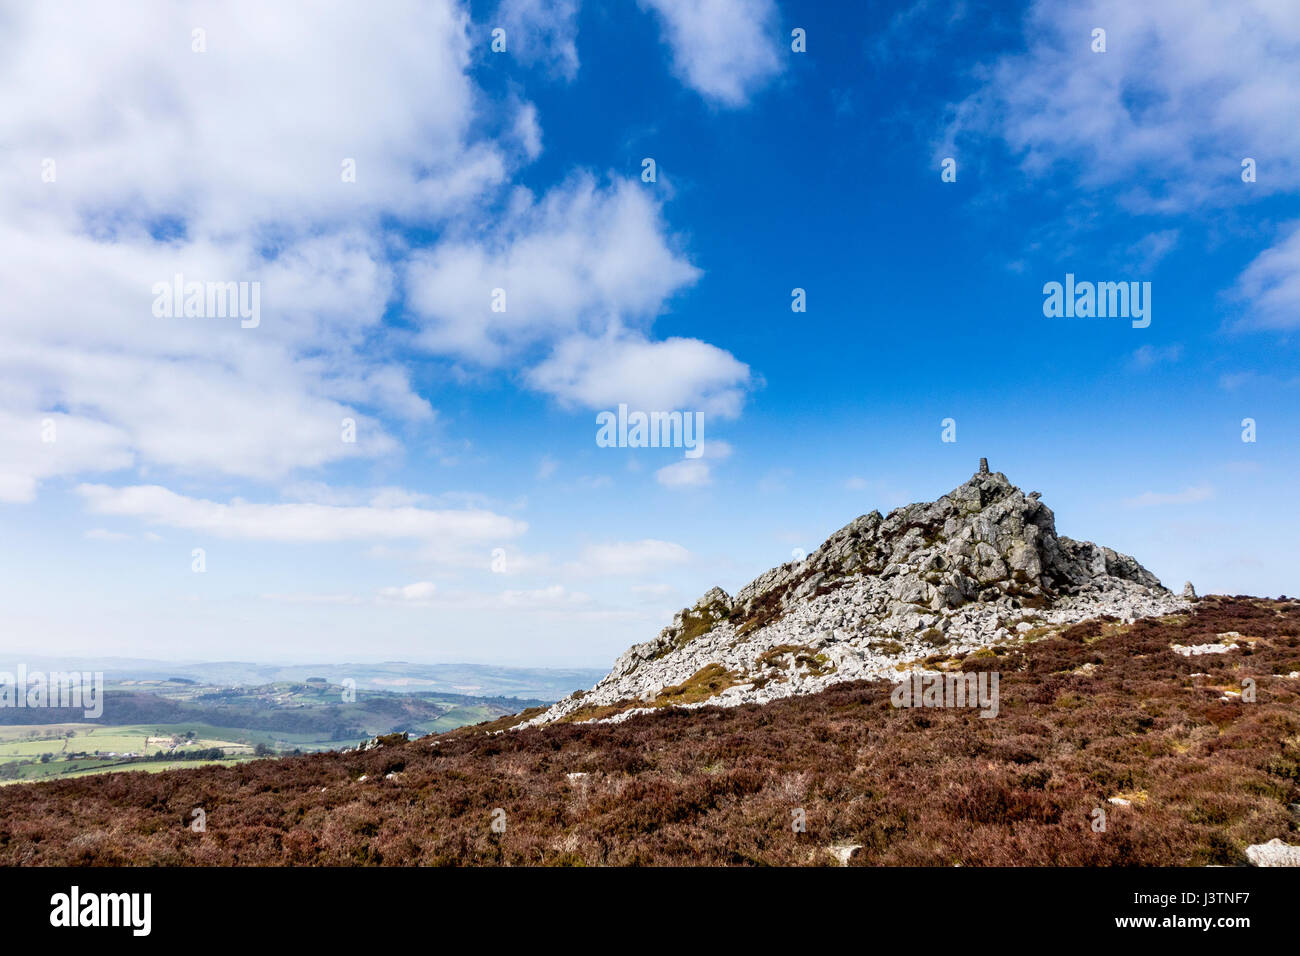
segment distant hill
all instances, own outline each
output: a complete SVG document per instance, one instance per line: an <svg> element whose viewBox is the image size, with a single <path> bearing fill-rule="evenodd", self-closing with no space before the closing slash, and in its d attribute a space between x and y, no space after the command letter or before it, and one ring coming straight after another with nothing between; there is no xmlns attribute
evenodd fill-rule
<svg viewBox="0 0 1300 956"><path fill-rule="evenodd" d="M401 694L328 685L324 681L281 682L250 687L213 687L173 678L163 681L133 679L106 685L101 716L89 721L81 708L0 708L0 783L129 770L159 771L166 760L239 761L251 755L285 754L352 747L374 736L394 733L424 735L497 718L547 702L533 699L486 697L426 692Z"/></svg>
<svg viewBox="0 0 1300 956"><path fill-rule="evenodd" d="M30 670L70 670L103 672L108 681L139 680L161 681L178 678L205 685L250 687L280 682L306 682L313 677L338 686L350 678L357 688L401 692L432 692L480 697L506 697L555 701L577 690L591 687L603 674L601 670L512 667L463 663L431 664L396 662L341 664L270 664L243 662L174 662L129 658L75 658L22 655Z"/></svg>
<svg viewBox="0 0 1300 956"><path fill-rule="evenodd" d="M253 687L211 687L185 682L182 697L165 684L128 690L106 689L102 717L87 722L82 708L0 708L0 725L26 725L66 723L87 723L108 725L201 723L221 727L303 734L318 733L322 740L356 739L397 731L429 732L450 712L473 708L478 715L498 716L543 703L539 700L442 694L403 694L357 690L354 700L344 702L342 689L331 685L284 682Z"/></svg>

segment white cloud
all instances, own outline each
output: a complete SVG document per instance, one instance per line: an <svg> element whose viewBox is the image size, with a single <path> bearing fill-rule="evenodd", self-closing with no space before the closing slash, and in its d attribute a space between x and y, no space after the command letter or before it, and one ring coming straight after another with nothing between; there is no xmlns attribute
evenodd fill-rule
<svg viewBox="0 0 1300 956"><path fill-rule="evenodd" d="M1180 234L1178 229L1167 229L1150 233L1129 247L1128 256L1135 268L1142 273L1149 273L1177 246Z"/></svg>
<svg viewBox="0 0 1300 956"><path fill-rule="evenodd" d="M152 524L180 528L220 538L288 542L318 542L403 539L435 540L444 546L482 544L518 537L527 530L526 523L484 510L434 510L411 507L336 506L310 503L258 504L237 499L223 503L182 496L158 485L115 488L103 485L83 484L77 488L91 513L136 518Z"/></svg>
<svg viewBox="0 0 1300 956"><path fill-rule="evenodd" d="M727 418L739 415L750 380L750 368L723 349L695 339L652 340L646 333L671 296L694 283L701 274L669 241L658 200L638 183L617 179L604 186L582 173L538 199L526 190L516 190L497 228L468 238L451 239L412 257L407 273L408 302L422 322L416 343L434 353L488 367L523 364L525 383L565 404L604 409L625 402L639 408L700 410ZM504 310L493 310L495 290L504 292ZM528 367L536 354L546 357Z"/></svg>
<svg viewBox="0 0 1300 956"><path fill-rule="evenodd" d="M673 489L696 488L711 485L711 466L703 459L685 459L663 467L656 471L656 480L663 486Z"/></svg>
<svg viewBox="0 0 1300 956"><path fill-rule="evenodd" d="M381 588L378 597L380 603L392 603L419 606L429 605L437 590L434 582L422 581L402 586Z"/></svg>
<svg viewBox="0 0 1300 956"><path fill-rule="evenodd" d="M504 163L492 144L473 142L476 89L466 73L469 63L468 16L455 0L392 0L372 29L357 30L356 9L348 0L321 0L306 23L295 9L249 0L218 4L145 0L124 6L85 3L24 5L7 11L0 74L6 108L0 118L0 140L8 144L12 169L26 172L7 185L8 200L27 210L57 208L70 221L82 215L143 221L156 216L181 216L191 233L229 233L257 222L346 221L384 209L403 215L439 215L503 179ZM39 172L46 156L57 161L57 183L41 183ZM357 160L356 183L343 183L340 166L346 157ZM205 29L207 52L192 51L194 28ZM413 90L435 91L425 96L395 95Z"/></svg>
<svg viewBox="0 0 1300 956"><path fill-rule="evenodd" d="M417 506L428 501L430 496L422 493L412 492L406 489L394 487L388 487L376 490L369 501L370 506L379 509Z"/></svg>
<svg viewBox="0 0 1300 956"><path fill-rule="evenodd" d="M154 467L264 479L348 459L393 454L397 443L379 424L380 413L415 422L432 422L434 410L412 390L405 368L372 353L394 285L388 250L375 231L381 215L437 221L501 183L508 169L499 148L476 132L477 92L469 79L468 18L454 0L388 4L381 29L356 32L350 3L322 2L306 31L297 15L251 0L224 4L143 2L115 10L93 3L31 6L9 11L0 44L0 142L7 143L5 189L0 192L0 281L8 299L0 323L0 421L20 423L0 441L0 501L32 500L40 481L60 475ZM254 330L227 319L161 319L152 315L153 286L180 273L190 280L260 282L263 322ZM35 454L26 447L27 422L58 408L69 422L68 440ZM344 417L357 421L357 442L339 439ZM204 28L207 52L193 52L191 29ZM356 183L341 177L343 160L356 159ZM55 161L55 181L42 182L45 158ZM437 96L398 96L409 89L437 90ZM51 63L76 63L76 70L51 69Z"/></svg>
<svg viewBox="0 0 1300 956"><path fill-rule="evenodd" d="M1143 213L1169 214L1212 210L1283 192L1295 194L1300 179L1300 5L1284 0L1084 0L1036 0L1026 19L1026 51L1005 56L986 70L987 84L957 107L939 153L950 156L968 133L1001 135L1030 176L1062 168L1084 186L1114 189L1123 205ZM1259 256L1240 277L1236 291L1247 307L1242 327L1288 329L1300 324L1300 244L1295 233ZM1142 269L1152 268L1178 241L1175 229L1150 234L1129 251ZM1106 30L1107 52L1091 51L1091 32L1099 26ZM1257 181L1243 183L1241 165L1248 157L1256 162Z"/></svg>
<svg viewBox="0 0 1300 956"><path fill-rule="evenodd" d="M668 567L682 564L689 560L690 554L687 549L675 543L652 539L630 542L619 542L588 545L583 551L577 570L598 574L627 575L652 573Z"/></svg>
<svg viewBox="0 0 1300 956"><path fill-rule="evenodd" d="M680 79L707 99L728 107L739 107L783 68L780 26L774 0L638 0L640 7L656 12L671 51L674 71Z"/></svg>
<svg viewBox="0 0 1300 956"><path fill-rule="evenodd" d="M125 434L120 428L78 415L38 412L29 403L26 414L5 410L5 397L16 390L17 382L0 380L0 502L18 503L35 500L38 481L54 476L74 473L86 469L111 470L130 466L135 458L125 447ZM4 359L0 357L0 375L8 366ZM53 441L43 440L52 435Z"/></svg>
<svg viewBox="0 0 1300 956"><path fill-rule="evenodd" d="M539 202L525 189L515 190L508 209L489 234L449 240L412 257L407 277L409 304L424 321L417 343L433 352L495 367L515 358L529 347L577 332L603 332L613 325L649 324L662 309L668 297L697 280L699 271L668 245L658 204L650 192L630 181L617 180L603 188L585 173L548 192ZM505 311L493 311L494 289L505 290Z"/></svg>
<svg viewBox="0 0 1300 956"><path fill-rule="evenodd" d="M513 133L529 159L536 159L542 151L542 133L538 119L536 106L531 103L522 103L517 106L515 119L513 127Z"/></svg>
<svg viewBox="0 0 1300 956"><path fill-rule="evenodd" d="M665 487L675 489L702 487L712 483L712 470L711 463L721 461L731 456L734 450L728 442L717 440L709 440L703 444L701 457L693 459L686 459L658 469L655 474L657 481Z"/></svg>
<svg viewBox="0 0 1300 956"><path fill-rule="evenodd" d="M69 475L98 478L121 469L284 481L296 471L400 453L391 421L430 428L437 414L414 389L403 355L408 333L388 327L384 315L404 282L420 322L418 342L437 354L494 367L524 367L526 381L569 402L601 389L597 370L564 363L564 357L600 362L592 350L657 346L644 337L670 296L696 281L700 273L670 241L655 194L634 183L577 176L538 199L523 189L509 194L501 219L485 215L518 159L542 150L537 109L514 93L493 105L469 78L471 43L467 9L453 0L393 0L373 29L357 33L351 3L321 0L308 30L294 14L251 0L222 4L145 2L120 10L92 4L30 6L10 12L0 42L0 142L8 143L6 189L0 191L0 279L7 305L0 317L0 502L32 501L42 481ZM255 330L230 319L158 318L152 314L153 286L179 274L192 281L260 283L262 317ZM697 341L688 349L662 342L662 357L689 361L669 394L730 415L738 411L748 370L722 351ZM507 0L502 13L517 25L513 51L576 70L574 1ZM405 268L406 245L383 225L393 219L439 228L440 242ZM30 422L59 418L66 440L51 448L32 449ZM527 367L569 339L603 343L558 354L530 377ZM488 312L490 290L500 285L510 295L507 314ZM190 49L195 25L205 30L206 53ZM54 182L41 182L43 159L57 163ZM356 422L356 442L342 441L343 419ZM343 181L343 160L356 160L356 182ZM50 63L77 63L77 70L50 70Z"/></svg>
<svg viewBox="0 0 1300 956"><path fill-rule="evenodd" d="M301 481L285 484L281 489L285 501L330 505L352 505L367 504L377 508L420 505L488 507L488 497L476 493L460 492L446 492L435 495L395 486L365 487L353 487L316 481Z"/></svg>
<svg viewBox="0 0 1300 956"><path fill-rule="evenodd" d="M507 31L507 50L525 65L541 64L556 75L568 80L575 79L580 65L576 47L578 0L503 0L498 10L497 18Z"/></svg>
<svg viewBox="0 0 1300 956"><path fill-rule="evenodd" d="M1189 504L1208 500L1213 497L1213 487L1203 484L1189 487L1181 491L1172 493L1160 493L1149 491L1143 493L1135 497L1125 499L1124 503L1130 507L1149 507L1174 504Z"/></svg>
<svg viewBox="0 0 1300 956"><path fill-rule="evenodd" d="M1026 50L1003 58L987 71L987 86L959 106L949 139L967 132L993 132L1003 137L1030 174L1041 174L1057 164L1075 170L1085 185L1120 185L1129 204L1150 211L1176 211L1199 205L1241 202L1278 189L1294 188L1300 167L1300 59L1300 5L1274 0L1093 0L1036 0L1026 19ZM1240 161L1254 157L1262 166L1258 183L1240 182ZM1091 52L1091 32L1098 26L1107 30L1107 52Z"/></svg>
<svg viewBox="0 0 1300 956"><path fill-rule="evenodd" d="M607 410L625 402L632 409L668 411L702 411L708 417L734 418L740 414L751 378L749 367L724 350L696 339L674 338L655 342L636 335L612 335L600 339L576 336L559 343L549 357L529 373L527 380L535 389L554 395L564 403Z"/></svg>
<svg viewBox="0 0 1300 956"><path fill-rule="evenodd" d="M1241 324L1246 327L1288 329L1300 326L1300 224L1292 224L1287 235L1272 247L1258 255L1241 274L1234 290L1237 297L1246 304L1246 315Z"/></svg>

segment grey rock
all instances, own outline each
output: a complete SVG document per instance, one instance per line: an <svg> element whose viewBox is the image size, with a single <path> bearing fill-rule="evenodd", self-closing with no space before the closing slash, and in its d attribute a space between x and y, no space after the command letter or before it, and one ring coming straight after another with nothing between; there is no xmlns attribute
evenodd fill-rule
<svg viewBox="0 0 1300 956"><path fill-rule="evenodd" d="M1274 838L1267 843L1248 846L1245 852L1247 859L1251 865L1259 867L1300 867L1300 846L1285 844L1280 838Z"/></svg>
<svg viewBox="0 0 1300 956"><path fill-rule="evenodd" d="M704 667L719 664L732 675L733 685L718 696L687 707L765 702L795 694L814 693L843 680L896 679L899 664L915 666L937 648L962 655L1031 631L1061 627L1106 614L1128 621L1185 610L1190 600L1173 595L1136 560L1105 547L1056 535L1054 513L1033 494L1027 496L1001 473L982 471L938 500L860 516L836 532L803 561L783 564L760 575L732 597L720 588L711 589L652 640L629 648L591 691L565 699L519 727L548 723L586 706L653 701L662 688L684 682ZM647 708L634 707L605 720L618 722ZM797 654L767 652L788 647L801 648Z"/></svg>

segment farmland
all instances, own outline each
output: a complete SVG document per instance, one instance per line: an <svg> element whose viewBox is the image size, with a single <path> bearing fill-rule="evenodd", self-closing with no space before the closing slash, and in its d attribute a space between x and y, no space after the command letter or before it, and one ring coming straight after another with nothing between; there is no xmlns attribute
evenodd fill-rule
<svg viewBox="0 0 1300 956"><path fill-rule="evenodd" d="M347 748L373 735L396 732L430 733L497 718L533 701L433 693L411 694L353 690L330 685L323 680L273 683L254 687L216 687L185 680L129 680L115 681L104 688L104 713L99 720L86 720L83 712L50 708L0 711L0 720L58 719L45 723L0 723L0 784L68 778L122 770L157 771L210 764L234 764L260 756L306 753Z"/></svg>

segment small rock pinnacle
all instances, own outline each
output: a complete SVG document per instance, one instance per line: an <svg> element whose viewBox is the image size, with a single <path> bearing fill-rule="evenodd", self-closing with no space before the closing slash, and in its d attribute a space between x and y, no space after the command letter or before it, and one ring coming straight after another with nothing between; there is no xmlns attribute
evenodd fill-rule
<svg viewBox="0 0 1300 956"><path fill-rule="evenodd" d="M980 460L979 470L979 474L989 474L988 459L982 457Z"/></svg>

